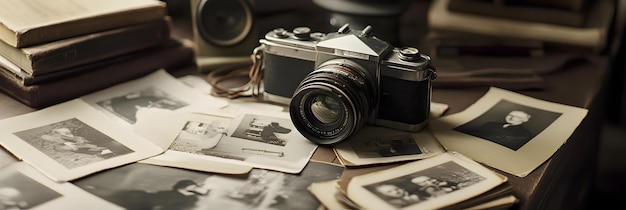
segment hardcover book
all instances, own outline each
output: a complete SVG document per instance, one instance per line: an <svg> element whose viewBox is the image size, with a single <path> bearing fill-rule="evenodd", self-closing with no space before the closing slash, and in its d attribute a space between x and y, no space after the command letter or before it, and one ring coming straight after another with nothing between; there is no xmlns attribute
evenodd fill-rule
<svg viewBox="0 0 626 210"><path fill-rule="evenodd" d="M470 14L484 15L499 18L505 18L515 20L538 22L577 27L583 27L586 20L589 7L584 7L579 11L575 11L567 10L545 6L519 5L517 4L499 4L492 2L476 0L450 0L448 7L449 11L462 12Z"/></svg>
<svg viewBox="0 0 626 210"><path fill-rule="evenodd" d="M456 12L448 10L448 4L451 0L438 0L433 2L428 12L428 22L430 30L448 32L464 33L497 37L501 37L533 40L570 46L576 46L591 49L598 51L604 49L614 11L610 0L603 0L595 1L591 7L587 19L583 27L576 27L545 23L507 19L483 15L477 15L460 12Z"/></svg>
<svg viewBox="0 0 626 210"><path fill-rule="evenodd" d="M31 76L38 75L42 75L59 71L63 71L68 68L79 66L96 61L114 57L120 55L165 43L170 37L170 17L166 17L159 20L93 33L60 40L24 48L16 48L0 41L0 55L19 67L23 73Z"/></svg>
<svg viewBox="0 0 626 210"><path fill-rule="evenodd" d="M55 80L34 85L26 86L21 84L22 80L17 77L12 72L0 67L0 91L13 98L30 107L37 108L42 108L75 98L116 84L134 79L142 76L162 68L172 68L180 65L193 63L193 49L190 43L186 42L182 42L172 39L171 43L154 49L148 49L138 52L141 55L127 60L105 64L90 70L86 73L76 74L59 78ZM109 62L111 61L105 60L101 62Z"/></svg>
<svg viewBox="0 0 626 210"><path fill-rule="evenodd" d="M111 0L103 1L81 0L57 0L53 1L31 0L1 0L0 5L0 39L10 45L19 48L47 42L95 32L134 24L162 18L166 13L166 7L164 2L156 0Z"/></svg>

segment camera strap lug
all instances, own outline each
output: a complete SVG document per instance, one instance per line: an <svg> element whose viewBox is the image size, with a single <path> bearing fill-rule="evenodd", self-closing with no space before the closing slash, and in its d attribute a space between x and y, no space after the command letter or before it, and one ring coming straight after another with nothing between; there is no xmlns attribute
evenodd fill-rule
<svg viewBox="0 0 626 210"><path fill-rule="evenodd" d="M428 76L430 80L435 80L437 78L437 74L435 69L434 66L430 65L428 65L428 69L427 69L429 76Z"/></svg>

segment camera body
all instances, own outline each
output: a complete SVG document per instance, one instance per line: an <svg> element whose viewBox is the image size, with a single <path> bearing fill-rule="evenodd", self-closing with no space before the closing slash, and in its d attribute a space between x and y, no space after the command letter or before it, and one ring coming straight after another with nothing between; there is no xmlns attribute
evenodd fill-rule
<svg viewBox="0 0 626 210"><path fill-rule="evenodd" d="M263 48L263 100L284 104L289 104L290 114L296 128L308 139L320 144L333 144L349 137L366 123L408 131L418 131L425 127L429 117L431 96L431 80L436 77L436 73L430 62L430 57L411 47L397 48L371 35L372 28L368 26L361 30L353 30L346 24L336 32L326 34L322 33L312 33L308 27L299 27L290 32L280 28L268 32L260 42Z"/></svg>

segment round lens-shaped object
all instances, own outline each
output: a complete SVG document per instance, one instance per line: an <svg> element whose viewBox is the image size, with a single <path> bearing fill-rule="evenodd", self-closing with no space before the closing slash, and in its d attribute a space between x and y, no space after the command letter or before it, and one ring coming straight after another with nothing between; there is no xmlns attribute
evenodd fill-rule
<svg viewBox="0 0 626 210"><path fill-rule="evenodd" d="M333 144L346 139L360 129L368 118L370 110L373 106L373 93L372 88L369 84L362 69L353 66L333 63L326 65L322 65L317 69L309 74L300 84L294 93L290 105L290 115L295 126L303 136L312 141L319 144Z"/></svg>
<svg viewBox="0 0 626 210"><path fill-rule="evenodd" d="M201 0L198 4L196 15L196 24L199 34L202 38L204 40L215 45L224 47L234 45L244 40L251 31L253 22L253 15L249 3L245 0Z"/></svg>
<svg viewBox="0 0 626 210"><path fill-rule="evenodd" d="M338 100L331 96L322 94L317 96L315 95L311 101L310 108L313 115L318 121L325 124L329 124L338 121L341 111L340 106Z"/></svg>

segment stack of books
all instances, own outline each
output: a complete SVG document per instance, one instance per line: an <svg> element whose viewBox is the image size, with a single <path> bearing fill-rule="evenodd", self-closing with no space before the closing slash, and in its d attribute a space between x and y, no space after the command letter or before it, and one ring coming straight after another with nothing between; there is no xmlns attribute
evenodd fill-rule
<svg viewBox="0 0 626 210"><path fill-rule="evenodd" d="M161 68L171 67L192 60L193 52L190 45L171 36L171 21L164 2L156 0L112 0L106 1L72 0L49 1L31 0L5 0L0 2L0 91L31 107L40 108L66 101L107 87L145 75Z"/></svg>
<svg viewBox="0 0 626 210"><path fill-rule="evenodd" d="M568 1L572 4L564 4L559 7L552 7L544 5L514 4L525 1L442 0L436 0L431 3L428 13L428 21L429 33L424 41L426 50L433 59L433 64L437 67L438 77L432 84L439 88L452 88L476 86L496 86L510 90L541 89L546 86L541 74L555 71L569 62L579 59L581 54L602 52L605 48L614 10L612 0L588 1Z"/></svg>
<svg viewBox="0 0 626 210"><path fill-rule="evenodd" d="M432 51L440 45L447 50L441 51L450 54L452 46L457 46L460 53L473 49L473 53L480 52L488 53L491 47L493 54L506 53L502 51L492 50L496 47L515 49L508 52L520 54L523 48L526 55L541 55L537 51L542 49L542 44L561 45L599 52L604 49L613 14L613 6L612 1L608 0L591 1L587 4L579 3L580 5L568 10L543 6L504 4L498 4L494 2L474 0L433 0L428 16L428 22L430 30L435 33L430 35L430 41L441 42L441 44L433 44ZM453 42L455 37L463 41Z"/></svg>

